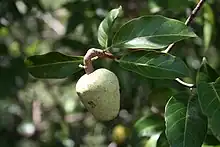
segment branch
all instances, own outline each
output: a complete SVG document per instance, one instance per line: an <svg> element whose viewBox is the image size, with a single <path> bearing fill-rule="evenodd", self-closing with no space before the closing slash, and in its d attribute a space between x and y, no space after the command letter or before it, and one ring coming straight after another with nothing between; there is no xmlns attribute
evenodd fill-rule
<svg viewBox="0 0 220 147"><path fill-rule="evenodd" d="M41 128L42 119L41 116L42 111L41 113L41 102L37 100L34 100L32 103L32 118L33 122L38 130L39 129Z"/></svg>
<svg viewBox="0 0 220 147"><path fill-rule="evenodd" d="M98 49L93 48L89 49L84 57L84 66L80 66L83 67L85 70L86 74L89 74L93 72L94 70L92 63L93 59L96 58L108 58L113 59L117 58L115 57L109 52L107 52L103 50L99 49Z"/></svg>
<svg viewBox="0 0 220 147"><path fill-rule="evenodd" d="M201 9L203 4L204 4L205 0L200 0L194 9L191 13L190 15L185 22L185 26L186 24L188 26L192 21L195 17L200 9ZM174 43L173 43L169 45L166 50L162 51L164 53L168 53L174 45Z"/></svg>

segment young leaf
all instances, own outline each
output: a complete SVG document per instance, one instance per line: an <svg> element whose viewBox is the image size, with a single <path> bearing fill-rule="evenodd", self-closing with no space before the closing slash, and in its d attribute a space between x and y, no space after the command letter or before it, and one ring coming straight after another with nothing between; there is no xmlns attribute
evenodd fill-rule
<svg viewBox="0 0 220 147"><path fill-rule="evenodd" d="M99 43L103 48L107 48L108 46L108 44L109 34L114 23L118 16L119 17L122 13L122 7L120 6L119 8L111 10L104 20L100 23L98 30L98 41Z"/></svg>
<svg viewBox="0 0 220 147"><path fill-rule="evenodd" d="M189 94L185 92L181 92L176 95L173 96L169 101L166 106L165 113L166 131L166 135L168 140L171 147L201 147L202 143L205 138L207 129L207 121L206 117L202 114L199 103L196 96L193 96L190 98Z"/></svg>
<svg viewBox="0 0 220 147"><path fill-rule="evenodd" d="M204 8L204 25L203 29L204 43L205 51L209 48L212 38L213 31L214 29L215 19L214 14L212 9L208 3L205 3Z"/></svg>
<svg viewBox="0 0 220 147"><path fill-rule="evenodd" d="M122 26L119 30L114 36L112 46L116 48L135 48L156 49L160 49L165 47L172 43L191 37L196 37L196 34L189 29L183 22L173 19L164 17L159 15L150 16L152 15L148 16L144 16L133 19Z"/></svg>
<svg viewBox="0 0 220 147"><path fill-rule="evenodd" d="M209 124L212 131L218 140L220 140L220 117L219 119L220 111L220 80L219 78L214 82L210 83L204 82L200 82L197 87L198 87L197 90L199 98L199 100L203 113L207 115L209 120Z"/></svg>
<svg viewBox="0 0 220 147"><path fill-rule="evenodd" d="M28 57L25 61L25 63L30 74L35 77L38 78L64 78L73 74L77 72L81 69L79 66L83 61L83 57L79 56L69 56L62 54L58 52L52 52L42 55L37 55Z"/></svg>
<svg viewBox="0 0 220 147"><path fill-rule="evenodd" d="M178 77L185 77L189 76L189 71L187 67L183 61L179 58L171 55L169 54L162 53L155 51L137 51L133 52L128 53L130 54L125 55L119 60L118 61L121 67L127 70L132 71L141 75L148 78L157 79L174 79Z"/></svg>

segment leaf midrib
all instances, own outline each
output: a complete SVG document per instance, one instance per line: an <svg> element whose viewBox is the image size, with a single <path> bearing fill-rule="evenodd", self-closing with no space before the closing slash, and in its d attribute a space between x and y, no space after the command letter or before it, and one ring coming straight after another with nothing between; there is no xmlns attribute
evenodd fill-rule
<svg viewBox="0 0 220 147"><path fill-rule="evenodd" d="M34 65L28 66L28 68L32 68L41 67L48 66L52 66L60 64L67 64L74 63L78 63L82 62L82 60L79 60L75 61L70 61L60 62L50 63L44 64Z"/></svg>
<svg viewBox="0 0 220 147"><path fill-rule="evenodd" d="M119 62L131 64L133 64L137 66L144 66L152 68L156 68L167 71L171 71L172 73L172 71L180 74L184 76L186 75L177 71L179 70L175 70L163 68L160 67L147 64L140 63L136 63L127 61L123 61L119 60Z"/></svg>
<svg viewBox="0 0 220 147"><path fill-rule="evenodd" d="M214 84L210 84L212 89L214 92L219 102L220 102L220 98L214 86Z"/></svg>
<svg viewBox="0 0 220 147"><path fill-rule="evenodd" d="M127 42L128 42L137 38L144 38L149 39L150 38L165 37L171 37L169 36L173 37L178 36L185 37L189 37L187 38L192 37L197 37L194 35L186 35L172 34L166 34L162 35L155 35L151 36L153 35L145 36L138 36L130 39L126 39L126 40L120 42L116 42L117 43L112 46L115 46L126 43ZM112 42L114 43L115 41Z"/></svg>

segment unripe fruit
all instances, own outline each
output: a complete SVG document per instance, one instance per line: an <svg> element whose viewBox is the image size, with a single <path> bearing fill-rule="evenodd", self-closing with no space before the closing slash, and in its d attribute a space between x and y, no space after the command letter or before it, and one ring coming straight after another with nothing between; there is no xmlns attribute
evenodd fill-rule
<svg viewBox="0 0 220 147"><path fill-rule="evenodd" d="M112 135L112 140L118 144L123 144L127 138L129 134L128 128L125 127L125 126L118 124L120 125L118 125L113 128Z"/></svg>
<svg viewBox="0 0 220 147"><path fill-rule="evenodd" d="M76 85L76 91L80 99L86 108L92 113L95 118L102 121L106 121L114 119L118 114L119 113L120 105L120 97L119 84L117 76L112 72L106 69L102 68L94 71L92 73L83 75L78 81Z"/></svg>

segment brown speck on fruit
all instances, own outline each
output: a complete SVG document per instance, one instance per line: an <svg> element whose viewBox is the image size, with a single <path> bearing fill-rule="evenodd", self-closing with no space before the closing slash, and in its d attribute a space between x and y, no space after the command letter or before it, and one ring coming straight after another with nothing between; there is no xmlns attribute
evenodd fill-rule
<svg viewBox="0 0 220 147"><path fill-rule="evenodd" d="M89 104L91 108L95 108L96 106L96 105L93 101L89 101L88 104Z"/></svg>

